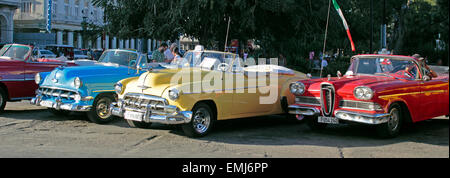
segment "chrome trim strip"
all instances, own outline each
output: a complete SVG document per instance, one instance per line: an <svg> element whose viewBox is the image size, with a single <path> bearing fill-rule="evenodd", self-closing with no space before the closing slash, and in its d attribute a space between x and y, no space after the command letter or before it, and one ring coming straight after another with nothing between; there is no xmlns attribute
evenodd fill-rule
<svg viewBox="0 0 450 178"><path fill-rule="evenodd" d="M42 86L38 89L48 89L57 90L61 90L73 92L79 94L79 92L75 90L71 89L62 88L56 87L50 87Z"/></svg>
<svg viewBox="0 0 450 178"><path fill-rule="evenodd" d="M11 82L18 81L16 82L29 81L33 81L36 79L32 78L29 78L25 79L1 79L0 82L4 81L7 82Z"/></svg>
<svg viewBox="0 0 450 178"><path fill-rule="evenodd" d="M321 101L320 97L315 97L303 96L299 96L295 98L296 100L299 99L304 98L312 100L316 100L318 101L317 105L316 103L311 103L301 102L301 99L300 102L296 102L296 104L310 105L313 106L321 106Z"/></svg>
<svg viewBox="0 0 450 178"><path fill-rule="evenodd" d="M16 82L25 81L25 79L1 79L0 82L13 82L18 81Z"/></svg>
<svg viewBox="0 0 450 178"><path fill-rule="evenodd" d="M321 84L321 109L325 117L326 116L331 117L335 108L333 107L335 107L336 91L334 87L331 83L329 83L325 82ZM326 112L324 105L329 103L325 103L324 102L324 95L323 91L326 90L330 92L329 96L331 101L330 106L329 105ZM324 88L324 85L331 87L332 88ZM325 102L329 101L326 99L325 99Z"/></svg>
<svg viewBox="0 0 450 178"><path fill-rule="evenodd" d="M12 98L9 100L14 101L26 100L30 100L34 98L35 97L21 97L17 98Z"/></svg>
<svg viewBox="0 0 450 178"><path fill-rule="evenodd" d="M167 105L170 103L165 99L160 97L159 97L148 95L139 94L135 93L129 93L125 95L124 98L131 97L141 100L148 100L162 102Z"/></svg>
<svg viewBox="0 0 450 178"><path fill-rule="evenodd" d="M365 110L363 111L383 111L382 107L377 103L373 102L365 102L361 101L345 100L341 100L339 103L339 108L346 109ZM356 107L347 107L342 105L342 102L353 102L357 103L370 104L377 105L381 108L379 110L375 109L358 108Z"/></svg>

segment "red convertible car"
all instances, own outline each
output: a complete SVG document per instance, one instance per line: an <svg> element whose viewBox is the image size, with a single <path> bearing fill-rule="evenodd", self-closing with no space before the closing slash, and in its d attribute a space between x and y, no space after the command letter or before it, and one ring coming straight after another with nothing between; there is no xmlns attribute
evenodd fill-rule
<svg viewBox="0 0 450 178"><path fill-rule="evenodd" d="M296 104L289 106L289 113L297 115L298 119L305 119L312 129L322 129L331 124L337 124L349 122L375 125L380 136L386 138L397 137L403 123L414 123L434 118L440 116L449 116L449 77L448 70L441 72L437 78L431 78L423 66L417 59L406 56L382 55L359 55L352 58L352 63L346 75L332 78L305 80L291 84L291 91L296 97Z"/></svg>
<svg viewBox="0 0 450 178"><path fill-rule="evenodd" d="M76 65L74 62L68 62L68 63L54 59L40 59L33 55L32 52L34 47L29 45L9 44L3 47L0 51L0 113L2 113L7 101L18 101L31 99L35 96L35 92L38 87L35 81L35 75L40 72L48 72L61 65L65 64L72 66Z"/></svg>

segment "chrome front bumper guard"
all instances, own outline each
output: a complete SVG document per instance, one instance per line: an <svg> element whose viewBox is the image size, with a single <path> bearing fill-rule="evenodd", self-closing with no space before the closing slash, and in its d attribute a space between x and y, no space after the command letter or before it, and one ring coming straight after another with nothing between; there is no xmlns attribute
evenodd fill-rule
<svg viewBox="0 0 450 178"><path fill-rule="evenodd" d="M367 114L355 112L340 110L336 110L335 113L336 118L343 120L360 123L372 125L376 125L383 124L388 122L390 117L390 114Z"/></svg>
<svg viewBox="0 0 450 178"><path fill-rule="evenodd" d="M318 109L309 107L305 107L294 105L292 105L288 107L289 111L289 114L297 115L312 116L316 116L320 115L321 112Z"/></svg>
<svg viewBox="0 0 450 178"><path fill-rule="evenodd" d="M52 108L58 110L63 110L79 112L87 112L91 110L92 106L83 106L75 104L68 104L62 103L61 99L59 98L58 97L55 101L45 100L42 99L42 96L38 95L37 97L32 99L30 102L30 104L38 106L44 106L42 107ZM43 105L44 102L47 102L48 104Z"/></svg>
<svg viewBox="0 0 450 178"><path fill-rule="evenodd" d="M129 108L125 107L124 101L120 99L118 103L112 103L110 106L110 111L112 115L124 118L125 112L129 111L136 112L144 114L143 115L142 121L146 123L156 123L169 125L173 125L186 124L191 122L193 113L190 111L181 111L175 106L170 105L160 106L156 106L163 111L157 111L153 110L151 105L146 105L144 108L146 109L137 109Z"/></svg>
<svg viewBox="0 0 450 178"><path fill-rule="evenodd" d="M390 117L390 114L369 114L354 112L342 110L336 110L335 113L336 118L340 119L341 120L354 122L359 123L372 125L376 125L383 124L388 122ZM297 115L310 116L320 116L321 112L316 108L300 106L295 105L291 105L290 107L289 105L289 114Z"/></svg>

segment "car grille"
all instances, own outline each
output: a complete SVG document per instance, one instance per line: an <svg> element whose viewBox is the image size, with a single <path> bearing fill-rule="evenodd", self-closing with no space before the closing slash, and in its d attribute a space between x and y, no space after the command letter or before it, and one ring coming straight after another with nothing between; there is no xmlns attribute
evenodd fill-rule
<svg viewBox="0 0 450 178"><path fill-rule="evenodd" d="M377 104L372 102L368 102L352 101L351 101L344 100L340 101L340 106L341 108L356 109L372 111L382 110L381 106Z"/></svg>
<svg viewBox="0 0 450 178"><path fill-rule="evenodd" d="M41 93L43 97L52 98L59 98L67 100L75 100L75 99L78 94L77 92L72 91L64 89L52 88L50 88L42 87L38 89L39 91L39 93Z"/></svg>
<svg viewBox="0 0 450 178"><path fill-rule="evenodd" d="M124 96L123 100L124 108L127 110L135 111L140 112L145 112L149 107L153 112L157 113L160 112L164 112L164 107L168 105L168 103L166 99L154 96L149 95L137 94L128 94Z"/></svg>
<svg viewBox="0 0 450 178"><path fill-rule="evenodd" d="M321 101L322 109L324 116L331 117L333 114L335 102L335 90L333 86L329 84L322 84L321 87Z"/></svg>
<svg viewBox="0 0 450 178"><path fill-rule="evenodd" d="M299 96L301 97L296 97L296 104L304 104L311 105L320 106L320 98L313 97Z"/></svg>

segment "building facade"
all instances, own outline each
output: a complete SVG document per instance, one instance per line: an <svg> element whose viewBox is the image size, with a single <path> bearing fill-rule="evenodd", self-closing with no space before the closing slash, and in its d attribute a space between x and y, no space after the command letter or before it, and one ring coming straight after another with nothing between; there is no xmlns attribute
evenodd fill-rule
<svg viewBox="0 0 450 178"><path fill-rule="evenodd" d="M82 31L82 22L84 21L98 25L103 25L103 11L100 7L95 7L90 0L15 0L19 2L19 7L16 12L14 18L15 25L14 26L15 36L14 41L20 43L35 43L38 45L45 45L49 43L63 45L71 45L78 48L88 47L97 48L102 48L102 39L100 35L94 43L90 41L83 42ZM47 26L49 7L51 1L51 32L49 35L47 31Z"/></svg>
<svg viewBox="0 0 450 178"><path fill-rule="evenodd" d="M118 38L113 35L104 34L100 34L94 39L89 40L83 36L83 22L92 23L101 26L104 24L104 13L102 8L94 6L90 0L10 0L16 2L18 8L15 13L14 18L14 43L35 44L42 47L49 44L70 45L79 48L104 49L135 49L142 52L149 52L155 50L164 40L144 39L130 38L122 39ZM181 49L193 49L198 42L181 36L177 43L181 40ZM50 33L47 32L47 24L48 18L49 2L51 2L51 25L52 29Z"/></svg>
<svg viewBox="0 0 450 178"><path fill-rule="evenodd" d="M0 0L0 43L9 43L13 42L13 32L14 22L13 20L14 14L19 5L19 3L15 0Z"/></svg>

